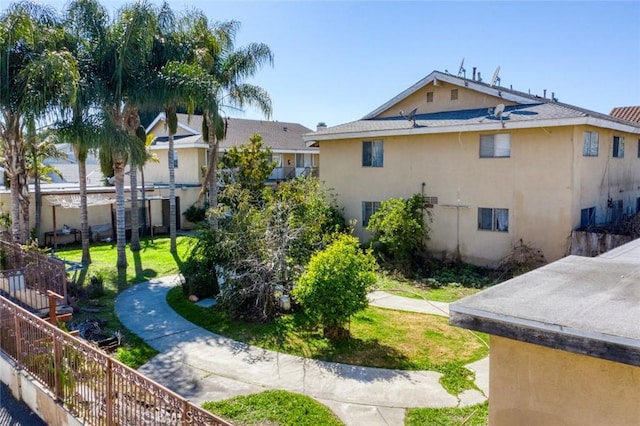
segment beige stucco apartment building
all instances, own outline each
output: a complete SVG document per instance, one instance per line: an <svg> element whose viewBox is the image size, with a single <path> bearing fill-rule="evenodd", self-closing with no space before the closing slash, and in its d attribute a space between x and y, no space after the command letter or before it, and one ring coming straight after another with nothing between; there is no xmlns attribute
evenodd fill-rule
<svg viewBox="0 0 640 426"><path fill-rule="evenodd" d="M484 265L494 265L511 252L513 247L522 243L541 250L549 262L564 256L571 231L590 224L616 221L624 214L636 213L640 204L640 125L558 102L552 98L534 96L498 86L435 71L358 121L327 128L304 136L308 145L319 147L323 159L319 174L328 187L334 188L347 219L356 219L355 233L363 240L367 240L366 222L382 201L422 193L433 205L429 247L432 252L445 256L460 256L461 260Z"/></svg>

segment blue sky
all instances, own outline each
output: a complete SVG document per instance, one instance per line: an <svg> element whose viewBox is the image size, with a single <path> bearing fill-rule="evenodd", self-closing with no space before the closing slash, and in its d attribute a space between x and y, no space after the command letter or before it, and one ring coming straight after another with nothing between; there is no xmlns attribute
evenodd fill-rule
<svg viewBox="0 0 640 426"><path fill-rule="evenodd" d="M356 2L258 1L169 1L173 9L180 10L186 6L200 8L213 21L234 19L242 23L235 45L241 46L251 42L263 42L270 46L275 56L274 67L261 70L250 82L266 89L273 99L273 120L301 123L313 130L320 120L331 126L359 119L435 70L456 73L463 56L468 78L475 65L486 82L499 65L502 85L533 94L554 93L560 101L607 114L615 106L640 105L640 2L418 2L362 1ZM245 118L264 118L257 112L250 109L243 112L229 111L229 115ZM126 2L118 0L103 0L102 4L113 13ZM43 2L61 9L66 2L57 0Z"/></svg>

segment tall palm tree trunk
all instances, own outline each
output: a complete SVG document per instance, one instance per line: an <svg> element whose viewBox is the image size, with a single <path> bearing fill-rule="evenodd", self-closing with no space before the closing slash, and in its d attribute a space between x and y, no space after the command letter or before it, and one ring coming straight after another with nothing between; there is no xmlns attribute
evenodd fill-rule
<svg viewBox="0 0 640 426"><path fill-rule="evenodd" d="M139 210L137 180L137 170L138 164L132 158L130 161L130 179L131 209L131 232L130 249L133 251L138 251L141 249L139 237ZM136 140L136 132L140 124L140 120L138 110L137 108L126 104L124 112L124 127L129 134Z"/></svg>
<svg viewBox="0 0 640 426"><path fill-rule="evenodd" d="M117 251L117 259L116 266L119 268L126 268L127 264L126 255L125 206L124 185L124 172L126 163L121 154L114 154L113 164L116 195L116 229Z"/></svg>
<svg viewBox="0 0 640 426"><path fill-rule="evenodd" d="M130 180L131 202L131 228L130 251L139 251L141 248L139 236L139 211L137 175L137 165L132 163L130 166Z"/></svg>
<svg viewBox="0 0 640 426"><path fill-rule="evenodd" d="M82 254L82 265L88 265L91 263L90 250L90 240L88 220L88 206L87 193L86 170L86 158L82 158L76 151L76 157L78 160L79 180L80 198L80 212L81 232Z"/></svg>
<svg viewBox="0 0 640 426"><path fill-rule="evenodd" d="M174 143L174 133L170 130L168 135L169 143L168 161L169 165L170 197L169 203L170 207L169 209L170 247L171 253L177 253L177 245L176 241L177 237L176 214L175 182Z"/></svg>

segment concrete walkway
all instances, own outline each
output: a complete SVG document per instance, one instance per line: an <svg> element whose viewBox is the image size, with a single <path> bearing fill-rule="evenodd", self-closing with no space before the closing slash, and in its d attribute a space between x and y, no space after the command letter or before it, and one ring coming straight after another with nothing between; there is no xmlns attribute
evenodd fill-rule
<svg viewBox="0 0 640 426"><path fill-rule="evenodd" d="M483 392L469 390L456 397L446 392L439 383L440 373L428 371L402 371L354 366L313 360L257 348L211 333L185 320L166 304L166 292L179 283L177 276L154 280L131 287L119 295L115 304L116 313L124 325L161 353L141 367L139 371L197 404L210 400L219 400L238 395L255 393L268 389L282 389L311 396L326 405L348 425L403 425L405 408L416 407L449 407L473 405L484 401L488 392L488 358L468 366L476 372L478 386ZM398 309L406 304L412 311L442 314L446 306L395 296L382 292L374 292L371 296L373 305ZM422 302L424 311L420 311L418 302Z"/></svg>

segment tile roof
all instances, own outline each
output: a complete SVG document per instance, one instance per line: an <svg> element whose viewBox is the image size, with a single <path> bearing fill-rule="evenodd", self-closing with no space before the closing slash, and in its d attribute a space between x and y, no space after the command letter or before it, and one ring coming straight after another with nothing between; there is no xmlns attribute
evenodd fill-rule
<svg viewBox="0 0 640 426"><path fill-rule="evenodd" d="M640 106L629 106L625 107L617 107L613 108L610 114L613 117L632 122L640 123Z"/></svg>
<svg viewBox="0 0 640 426"><path fill-rule="evenodd" d="M262 136L263 143L274 151L310 150L303 141L303 134L310 133L311 129L296 123L229 118L228 121L226 138L220 142L220 149L225 150L241 144L247 144L251 136L257 133ZM201 136L202 123L203 117L198 115L177 114L179 123L191 129L194 133L176 136L175 140L176 144L183 143L204 143ZM157 137L156 142L166 142L168 137Z"/></svg>

